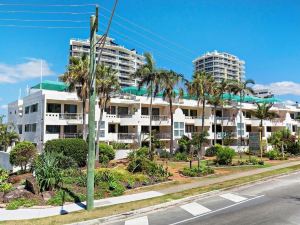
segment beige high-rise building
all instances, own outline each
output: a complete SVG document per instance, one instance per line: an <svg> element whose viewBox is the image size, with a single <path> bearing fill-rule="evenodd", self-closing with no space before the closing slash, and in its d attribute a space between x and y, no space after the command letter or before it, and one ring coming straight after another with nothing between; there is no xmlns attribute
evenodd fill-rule
<svg viewBox="0 0 300 225"><path fill-rule="evenodd" d="M117 71L118 78L122 87L131 86L137 86L137 80L132 80L129 76L133 73L144 63L144 57L137 53L136 49L129 49L114 42L114 39L107 37L105 45L102 53L101 62L108 66L112 66L113 69ZM70 39L70 56L80 57L83 54L88 54L90 50L90 44L89 40ZM98 44L96 50L96 55L97 59L100 51L100 44ZM101 39L101 36L96 37Z"/></svg>
<svg viewBox="0 0 300 225"><path fill-rule="evenodd" d="M203 71L212 75L216 80L227 79L244 80L245 72L245 63L244 61L239 59L238 57L228 53L223 52L213 51L214 52L209 52L197 58L193 61L195 71Z"/></svg>

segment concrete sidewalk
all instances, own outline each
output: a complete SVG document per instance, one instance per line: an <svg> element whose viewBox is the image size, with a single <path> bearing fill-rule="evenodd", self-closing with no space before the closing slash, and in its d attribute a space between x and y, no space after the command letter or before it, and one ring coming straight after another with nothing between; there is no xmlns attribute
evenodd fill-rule
<svg viewBox="0 0 300 225"><path fill-rule="evenodd" d="M300 165L300 161L295 161L266 168L261 168L250 171L243 172L226 176L214 178L208 180L204 180L186 184L176 185L176 186L160 190L159 192L155 191L150 191L116 197L108 198L99 200L95 200L95 207L101 207L136 201L141 200L148 199L190 189L224 182L230 180L262 173L296 165ZM81 203L75 203L69 204L62 206L57 207L37 208L31 208L12 210L0 209L0 221L13 220L20 220L38 218L60 215L85 209L85 202Z"/></svg>

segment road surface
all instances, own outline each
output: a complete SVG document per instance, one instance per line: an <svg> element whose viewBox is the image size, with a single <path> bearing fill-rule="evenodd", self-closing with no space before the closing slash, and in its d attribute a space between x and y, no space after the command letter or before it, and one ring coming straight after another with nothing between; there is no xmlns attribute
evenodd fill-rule
<svg viewBox="0 0 300 225"><path fill-rule="evenodd" d="M215 195L207 197L203 197L191 202L186 203L151 213L132 218L129 218L124 221L120 221L107 224L116 225L175 225L179 224L186 225L300 225L300 172L279 177L253 185L244 186L223 192L219 192Z"/></svg>

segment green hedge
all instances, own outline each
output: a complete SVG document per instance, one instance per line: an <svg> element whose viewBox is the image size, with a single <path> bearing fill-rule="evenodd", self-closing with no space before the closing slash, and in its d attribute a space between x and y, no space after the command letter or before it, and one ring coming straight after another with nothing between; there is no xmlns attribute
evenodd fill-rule
<svg viewBox="0 0 300 225"><path fill-rule="evenodd" d="M105 143L99 143L99 160L101 163L106 161L107 160L109 161L114 159L115 157L115 151L112 146L109 145Z"/></svg>
<svg viewBox="0 0 300 225"><path fill-rule="evenodd" d="M46 142L45 149L46 152L60 152L64 154L64 155L73 159L78 165L78 166L82 167L86 165L88 146L86 142L82 139L71 138L69 139L57 139L51 140Z"/></svg>

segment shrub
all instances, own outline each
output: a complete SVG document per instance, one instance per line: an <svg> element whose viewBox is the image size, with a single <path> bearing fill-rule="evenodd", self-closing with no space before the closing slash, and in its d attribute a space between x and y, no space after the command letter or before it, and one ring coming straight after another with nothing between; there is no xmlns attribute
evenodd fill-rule
<svg viewBox="0 0 300 225"><path fill-rule="evenodd" d="M86 196L82 194L78 193L72 193L71 191L63 189L59 189L61 190L57 191L53 197L47 201L47 204L50 205L62 205L66 202L81 202L86 200Z"/></svg>
<svg viewBox="0 0 300 225"><path fill-rule="evenodd" d="M0 169L0 192L7 192L11 190L12 188L12 184L7 182L9 176L7 171L1 168Z"/></svg>
<svg viewBox="0 0 300 225"><path fill-rule="evenodd" d="M213 174L214 172L213 168L209 167L205 165L201 165L200 169L199 171L197 167L188 168L190 167L184 167L182 171L180 172L185 176L191 177L195 177L204 176L209 174Z"/></svg>
<svg viewBox="0 0 300 225"><path fill-rule="evenodd" d="M16 145L10 153L10 162L11 164L16 166L20 166L22 171L26 171L28 165L32 163L37 154L37 151L34 145L30 142L25 141L17 144Z"/></svg>
<svg viewBox="0 0 300 225"><path fill-rule="evenodd" d="M62 153L54 153L57 161L58 163L58 167L62 169L64 169L75 168L77 165L76 161L71 157L67 156Z"/></svg>
<svg viewBox="0 0 300 225"><path fill-rule="evenodd" d="M220 165L228 165L232 163L232 160L235 154L235 152L232 148L228 147L222 147L218 149L216 155L216 163L218 163Z"/></svg>
<svg viewBox="0 0 300 225"><path fill-rule="evenodd" d="M264 161L260 160L259 160L256 158L252 157L248 160L246 160L246 164L251 165L264 165Z"/></svg>
<svg viewBox="0 0 300 225"><path fill-rule="evenodd" d="M57 153L51 152L45 152L37 158L37 159L34 166L36 178L40 188L42 192L43 191L53 190L62 180L62 172L60 168L59 167L59 163L57 159Z"/></svg>
<svg viewBox="0 0 300 225"><path fill-rule="evenodd" d="M191 142L190 138L186 136L182 136L178 141L178 147L177 151L181 153L186 152L184 153L189 153L191 146Z"/></svg>
<svg viewBox="0 0 300 225"><path fill-rule="evenodd" d="M134 150L129 153L128 155L128 159L130 160L136 157L150 158L149 157L149 152L148 147L142 147L137 150Z"/></svg>
<svg viewBox="0 0 300 225"><path fill-rule="evenodd" d="M177 152L174 157L174 160L177 161L188 161L188 155L184 152Z"/></svg>
<svg viewBox="0 0 300 225"><path fill-rule="evenodd" d="M112 144L111 142L111 147L112 145L113 149L118 149L116 150L121 149L129 149L129 144L125 143L123 143L113 142Z"/></svg>
<svg viewBox="0 0 300 225"><path fill-rule="evenodd" d="M287 152L294 155L299 155L300 153L300 143L298 142L292 143L294 142L289 142L286 147L286 152Z"/></svg>
<svg viewBox="0 0 300 225"><path fill-rule="evenodd" d="M72 138L68 139L57 139L51 140L46 142L45 147L45 152L55 152L59 153L60 151L64 155L71 158L76 162L78 166L82 167L86 165L88 147L86 142L82 139Z"/></svg>
<svg viewBox="0 0 300 225"><path fill-rule="evenodd" d="M171 156L170 152L169 152L165 150L161 150L159 154L159 157L162 158L167 159L171 158Z"/></svg>
<svg viewBox="0 0 300 225"><path fill-rule="evenodd" d="M122 195L125 191L125 187L119 182L116 181L109 185L111 192L112 196L118 196Z"/></svg>
<svg viewBox="0 0 300 225"><path fill-rule="evenodd" d="M109 161L114 159L115 157L115 151L112 146L108 145L105 143L99 143L99 160L101 163L106 161L107 161L108 158Z"/></svg>
<svg viewBox="0 0 300 225"><path fill-rule="evenodd" d="M267 152L267 156L270 160L274 160L278 158L279 157L279 153L278 150L271 150Z"/></svg>
<svg viewBox="0 0 300 225"><path fill-rule="evenodd" d="M218 149L221 149L222 147L221 145L217 144L215 145L210 147L206 149L205 156L210 157L216 156Z"/></svg>

